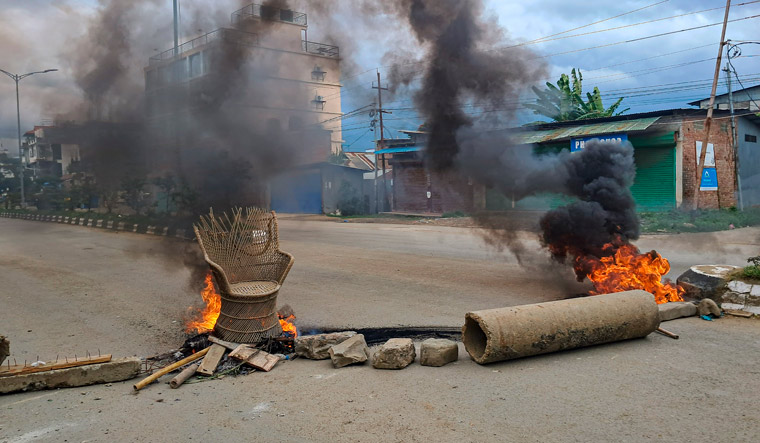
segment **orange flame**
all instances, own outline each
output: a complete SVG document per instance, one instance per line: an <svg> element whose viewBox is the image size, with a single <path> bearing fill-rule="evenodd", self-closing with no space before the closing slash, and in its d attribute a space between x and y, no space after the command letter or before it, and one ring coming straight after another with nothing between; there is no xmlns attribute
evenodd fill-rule
<svg viewBox="0 0 760 443"><path fill-rule="evenodd" d="M279 319L284 335L289 336L293 338L297 337L297 329L294 323L295 319L296 319L295 315L291 314L286 318L280 317Z"/></svg>
<svg viewBox="0 0 760 443"><path fill-rule="evenodd" d="M204 286L200 293L205 305L204 309L192 308L193 314L193 318L186 323L185 327L185 331L189 333L194 332L202 333L213 329L219 316L221 307L221 299L220 294L215 290L211 270L205 275Z"/></svg>
<svg viewBox="0 0 760 443"><path fill-rule="evenodd" d="M644 254L639 253L638 248L631 244L623 244L611 255L600 258L592 256L578 256L575 260L575 270L583 270L587 277L594 285L593 295L639 289L652 293L655 297L656 302L660 304L672 301L683 301L682 294L685 292L683 288L670 282L662 283L662 276L668 273L670 269L669 261L653 250ZM609 251L616 247L611 244L606 244L603 249Z"/></svg>

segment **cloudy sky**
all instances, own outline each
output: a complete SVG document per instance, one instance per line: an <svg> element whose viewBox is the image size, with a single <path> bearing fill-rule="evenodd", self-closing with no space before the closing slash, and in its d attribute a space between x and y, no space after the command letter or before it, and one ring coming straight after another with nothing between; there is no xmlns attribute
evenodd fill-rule
<svg viewBox="0 0 760 443"><path fill-rule="evenodd" d="M549 75L535 82L555 81L561 73L580 67L584 74L584 91L598 85L608 104L621 96L631 112L686 107L688 102L708 96L720 37L720 25L708 26L722 21L724 0L630 0L583 2L570 2L566 0L537 0L529 1L486 0L486 19L498 22L504 29L505 41L493 45L493 50L509 51L508 45L522 43L532 50L537 60L546 62ZM24 130L64 113L81 98L72 77L78 65L72 55L98 5L98 0L0 0L0 69L18 73L58 67L59 72L30 77L21 82L22 126ZM297 6L309 15L309 40L330 39L336 29L344 29L341 43L350 62L345 64L342 99L344 113L368 104L373 97L372 83L377 68L385 76L391 64L419 52L405 44L408 40L397 36L405 30L390 27L363 33L362 23L372 23L372 16L357 20L348 0L327 0L329 12L311 6L303 0ZM143 0L151 19L139 32L143 42L135 45L130 63L136 81L140 81L141 64L158 49L167 49L171 44L172 0ZM183 40L227 24L228 14L241 4L239 0L181 0L183 7ZM760 1L733 0L727 38L736 41L759 39L757 31L760 16ZM16 123L14 82L10 78L0 77L0 142L13 153L17 150L15 139ZM384 105L394 113L385 119L392 136L402 129L413 129L420 123L408 94L400 93L386 99ZM760 45L743 45L743 56L732 60L744 86L760 85ZM369 116L361 114L344 121L344 138L351 150L370 149L374 134L369 130ZM538 119L526 111L519 114L518 123ZM334 21L319 21L320 14L330 14ZM722 74L719 92L725 92L725 78ZM522 100L531 100L529 92Z"/></svg>

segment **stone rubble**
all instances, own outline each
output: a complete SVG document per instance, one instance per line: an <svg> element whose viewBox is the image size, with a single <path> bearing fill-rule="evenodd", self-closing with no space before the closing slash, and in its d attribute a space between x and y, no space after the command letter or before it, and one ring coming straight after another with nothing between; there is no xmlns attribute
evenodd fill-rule
<svg viewBox="0 0 760 443"><path fill-rule="evenodd" d="M340 368L349 365L359 363L363 363L369 359L370 353L363 334L357 334L329 348L329 355L335 368Z"/></svg>
<svg viewBox="0 0 760 443"><path fill-rule="evenodd" d="M697 308L692 302L669 302L658 305L659 311L659 317L661 322L672 320L679 318L693 316L697 314Z"/></svg>
<svg viewBox="0 0 760 443"><path fill-rule="evenodd" d="M711 315L711 314L715 317L721 317L721 311L717 304L713 300L709 299L702 299L697 307L699 316Z"/></svg>
<svg viewBox="0 0 760 443"><path fill-rule="evenodd" d="M329 351L331 347L344 341L356 335L356 331L345 331L341 332L301 336L295 338L295 351L298 356L309 359L321 360L330 358Z"/></svg>
<svg viewBox="0 0 760 443"><path fill-rule="evenodd" d="M394 338L389 340L377 349L372 358L372 366L378 369L403 369L412 363L416 357L416 351L412 340L407 338Z"/></svg>
<svg viewBox="0 0 760 443"><path fill-rule="evenodd" d="M451 340L430 338L423 341L420 350L420 365L427 366L440 367L457 360L459 351L457 343Z"/></svg>

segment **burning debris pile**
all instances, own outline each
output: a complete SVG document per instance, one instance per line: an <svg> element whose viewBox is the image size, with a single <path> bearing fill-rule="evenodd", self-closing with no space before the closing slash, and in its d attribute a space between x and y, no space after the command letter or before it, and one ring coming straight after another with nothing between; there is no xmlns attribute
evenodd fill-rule
<svg viewBox="0 0 760 443"><path fill-rule="evenodd" d="M661 283L662 278L670 269L669 262L654 251L642 255L631 242L639 237L639 222L633 197L630 190L635 174L632 149L630 145L611 142L589 142L583 152L567 155L561 163L554 165L562 171L564 193L579 200L546 213L540 222L543 233L542 239L554 258L563 262L570 256L578 281L588 278L594 285L593 294L610 293L636 289L642 289L655 295L657 303L672 301L682 301L682 289L670 283Z"/></svg>
<svg viewBox="0 0 760 443"><path fill-rule="evenodd" d="M294 350L294 339L299 335L293 322L296 316L288 304L273 312L279 290L293 263L293 256L279 250L279 239L275 214L258 208L234 208L229 214L215 215L213 210L194 226L197 241L210 268L206 275L201 293L205 306L202 310L196 310L186 325L186 332L199 332L175 357L183 359L153 374L134 386L138 390L164 374L189 364L202 357L204 361L194 368L190 366L174 380L173 387L177 387L195 373L212 376L222 363L222 374L240 370L244 364L258 370L270 371L280 359L288 359Z"/></svg>

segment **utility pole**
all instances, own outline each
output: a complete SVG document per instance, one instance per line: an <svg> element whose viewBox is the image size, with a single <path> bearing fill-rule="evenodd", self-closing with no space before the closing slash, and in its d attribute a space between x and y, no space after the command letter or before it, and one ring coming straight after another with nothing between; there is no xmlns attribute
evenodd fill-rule
<svg viewBox="0 0 760 443"><path fill-rule="evenodd" d="M729 67L729 63L727 62L723 71L726 73L727 85L729 100L730 115L732 142L732 149L734 160L735 169L734 173L737 190L738 202L739 209L743 211L743 199L741 185L741 178L739 172L739 160L737 140L737 134L735 117L732 90L732 81L731 77L732 73ZM727 53L727 58L730 58L730 54Z"/></svg>
<svg viewBox="0 0 760 443"><path fill-rule="evenodd" d="M15 81L17 105L17 125L18 145L20 166L19 170L20 184L20 194L21 206L22 208L26 206L24 185L24 173L25 167L24 156L21 137L20 114L19 85L20 80L35 74L42 74L57 71L57 69L49 69L42 71L37 71L24 74L13 74L7 71L0 69L1 72Z"/></svg>
<svg viewBox="0 0 760 443"><path fill-rule="evenodd" d="M726 0L726 4L718 54L717 56L711 93L706 118L704 124L704 128L705 134L701 152L697 162L696 175L695 195L693 201L693 210L699 209L699 201L701 184L705 159L707 151L712 121L713 110L722 57L723 48L726 43L725 36L728 19L731 0ZM717 160L716 162L716 174L717 172ZM719 186L717 192L720 193Z"/></svg>
<svg viewBox="0 0 760 443"><path fill-rule="evenodd" d="M389 89L386 87L382 87L380 74L378 69L377 74L377 86L372 86L372 88L378 90L378 108L377 112L379 116L380 132L380 137L376 147L376 152L379 150L384 148L384 134L383 115L385 112L382 107L382 91ZM376 213L379 213L379 201L377 187L377 169L380 164L377 152L375 155L375 169L376 173L375 178L375 207ZM387 191L387 181L384 154L380 154L383 156L383 208L385 208L385 204Z"/></svg>

